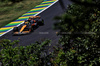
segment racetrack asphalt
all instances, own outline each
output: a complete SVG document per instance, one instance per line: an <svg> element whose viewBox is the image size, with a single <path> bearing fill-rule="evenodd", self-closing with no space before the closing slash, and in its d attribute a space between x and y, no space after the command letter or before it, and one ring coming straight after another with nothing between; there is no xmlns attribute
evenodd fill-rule
<svg viewBox="0 0 100 66"><path fill-rule="evenodd" d="M10 32L6 34L1 37L0 38L1 39L8 39L14 41L14 40L18 40L19 39L20 40L19 44L23 46L24 46L37 42L35 41L40 41L45 39L49 39L52 40L52 45L55 44L57 44L59 38L60 37L56 35L57 30L53 30L53 25L55 22L55 20L53 20L54 17L60 15L64 13L63 8L62 10L62 5L61 7L59 2L58 2L52 6L38 15L42 16L40 17L44 19L44 25L39 27L35 30L33 30L35 31L29 34L18 36L14 36L12 35L12 31L10 31ZM67 5L72 3L68 0L62 0L66 9L67 9Z"/></svg>

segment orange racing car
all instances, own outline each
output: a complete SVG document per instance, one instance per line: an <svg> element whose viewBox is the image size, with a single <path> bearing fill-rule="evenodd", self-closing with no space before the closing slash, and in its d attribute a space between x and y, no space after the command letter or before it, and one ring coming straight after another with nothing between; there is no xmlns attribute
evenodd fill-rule
<svg viewBox="0 0 100 66"><path fill-rule="evenodd" d="M42 20L40 16L32 16L34 17L29 17L29 19L27 20L25 20L24 25L23 23L22 27L14 27L13 30L13 35L19 35L26 34L31 32L36 28L40 26L44 25L44 21L43 18Z"/></svg>

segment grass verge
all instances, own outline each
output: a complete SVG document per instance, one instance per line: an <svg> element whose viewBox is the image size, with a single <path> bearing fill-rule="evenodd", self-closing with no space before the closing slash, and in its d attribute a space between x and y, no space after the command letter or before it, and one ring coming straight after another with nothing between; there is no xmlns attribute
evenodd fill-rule
<svg viewBox="0 0 100 66"><path fill-rule="evenodd" d="M1 3L0 1L0 28L15 20L23 14L28 11L35 7L35 6L39 4L44 0L25 0L20 2L14 3L10 2L6 3Z"/></svg>

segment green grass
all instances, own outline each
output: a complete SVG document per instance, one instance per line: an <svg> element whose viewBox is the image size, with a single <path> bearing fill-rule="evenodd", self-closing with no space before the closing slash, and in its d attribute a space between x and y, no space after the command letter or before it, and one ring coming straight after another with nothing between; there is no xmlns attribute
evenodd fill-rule
<svg viewBox="0 0 100 66"><path fill-rule="evenodd" d="M0 1L0 27L2 27L15 20L20 16L26 12L30 10L36 6L36 5L40 4L43 0L25 0L20 2L14 3L10 2L6 3L1 3Z"/></svg>

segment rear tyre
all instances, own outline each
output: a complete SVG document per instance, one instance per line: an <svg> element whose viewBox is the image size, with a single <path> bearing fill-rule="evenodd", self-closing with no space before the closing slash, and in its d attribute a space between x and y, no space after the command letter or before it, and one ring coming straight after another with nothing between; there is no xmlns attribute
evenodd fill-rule
<svg viewBox="0 0 100 66"><path fill-rule="evenodd" d="M44 20L43 19L39 19L38 21L38 25L42 26L43 24L44 26Z"/></svg>
<svg viewBox="0 0 100 66"><path fill-rule="evenodd" d="M34 23L34 25L32 27L34 30L38 28L39 27L38 23Z"/></svg>

